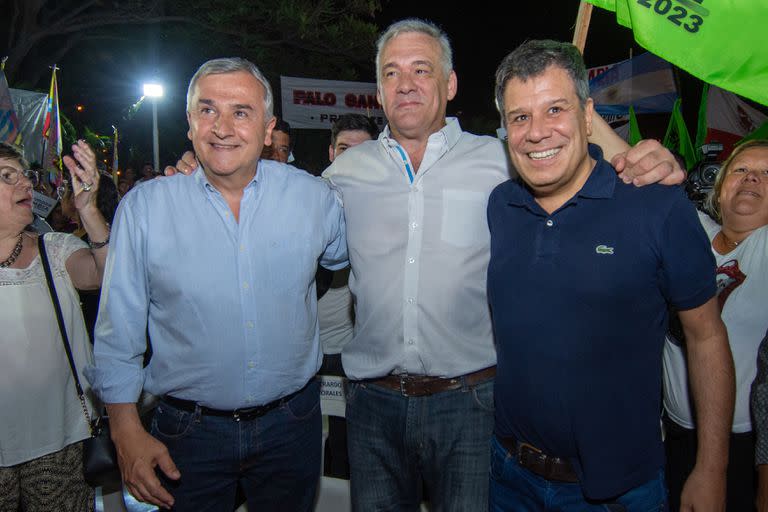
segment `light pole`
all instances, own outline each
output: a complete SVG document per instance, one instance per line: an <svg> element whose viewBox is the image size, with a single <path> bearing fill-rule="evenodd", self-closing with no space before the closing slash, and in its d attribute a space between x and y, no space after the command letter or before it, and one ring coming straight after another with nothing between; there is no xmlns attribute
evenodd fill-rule
<svg viewBox="0 0 768 512"><path fill-rule="evenodd" d="M144 83L143 88L144 96L150 98L152 103L153 127L153 137L154 173L160 173L159 160L159 140L157 114L157 98L163 97L163 85L156 83Z"/></svg>

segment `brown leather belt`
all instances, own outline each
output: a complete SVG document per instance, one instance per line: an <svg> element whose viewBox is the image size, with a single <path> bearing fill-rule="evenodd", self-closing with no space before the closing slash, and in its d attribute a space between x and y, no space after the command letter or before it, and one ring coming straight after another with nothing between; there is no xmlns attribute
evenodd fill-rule
<svg viewBox="0 0 768 512"><path fill-rule="evenodd" d="M500 443L518 462L518 464L533 473L547 480L559 482L572 483L577 483L579 480L570 462L566 459L545 454L537 448L527 443L518 441L516 439L509 437L504 438L496 436Z"/></svg>
<svg viewBox="0 0 768 512"><path fill-rule="evenodd" d="M444 378L420 375L389 375L380 379L368 381L369 383L398 391L404 396L414 397L431 395L437 393L459 389L465 386L474 386L495 377L496 371L496 365L475 372L452 378Z"/></svg>

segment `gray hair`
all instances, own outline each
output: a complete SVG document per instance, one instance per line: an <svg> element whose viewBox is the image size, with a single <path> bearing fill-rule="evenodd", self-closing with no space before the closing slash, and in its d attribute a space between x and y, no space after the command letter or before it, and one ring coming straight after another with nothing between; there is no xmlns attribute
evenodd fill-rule
<svg viewBox="0 0 768 512"><path fill-rule="evenodd" d="M495 99L497 108L504 123L504 93L507 83L511 80L517 78L524 82L531 78L541 75L551 65L557 66L567 72L574 84L581 107L584 108L589 97L589 85L587 77L587 73L582 56L578 49L573 44L548 40L530 40L520 45L503 59L496 72Z"/></svg>
<svg viewBox="0 0 768 512"><path fill-rule="evenodd" d="M265 124L273 117L273 99L272 90L268 81L259 69L251 62L245 59L234 57L232 58L222 58L209 60L200 66L191 79L188 87L186 99L186 108L189 113L190 109L190 104L194 89L198 81L205 76L216 74L222 74L238 72L245 72L250 74L262 84L265 90L264 99Z"/></svg>
<svg viewBox="0 0 768 512"><path fill-rule="evenodd" d="M392 23L381 35L376 42L377 50L375 61L376 66L377 84L380 84L381 72L381 55L386 44L396 37L404 33L421 33L433 38L437 41L441 49L441 63L445 77L447 77L453 69L452 51L449 39L446 33L440 28L432 22L416 18L409 18Z"/></svg>

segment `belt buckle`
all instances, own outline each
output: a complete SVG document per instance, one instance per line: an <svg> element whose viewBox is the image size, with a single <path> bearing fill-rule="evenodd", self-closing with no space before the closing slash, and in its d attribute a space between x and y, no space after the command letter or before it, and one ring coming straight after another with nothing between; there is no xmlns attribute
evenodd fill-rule
<svg viewBox="0 0 768 512"><path fill-rule="evenodd" d="M406 389L406 375L401 374L400 376L399 374L400 391L403 396L409 396Z"/></svg>
<svg viewBox="0 0 768 512"><path fill-rule="evenodd" d="M532 452L540 456L544 455L542 451L536 447L526 442L517 441L517 447L516 454L518 463L524 467L526 467L523 460L523 456L524 450Z"/></svg>

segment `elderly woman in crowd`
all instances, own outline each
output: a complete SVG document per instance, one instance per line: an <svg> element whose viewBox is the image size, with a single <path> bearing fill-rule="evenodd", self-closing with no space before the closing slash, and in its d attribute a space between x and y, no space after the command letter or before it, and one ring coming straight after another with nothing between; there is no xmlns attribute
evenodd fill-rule
<svg viewBox="0 0 768 512"><path fill-rule="evenodd" d="M77 394L39 255L37 235L26 229L32 221L32 190L38 178L36 171L29 171L20 151L13 146L0 142L0 326L0 446L0 510L51 511L80 511L93 509L93 492L84 481L82 473L82 440L89 437L89 426ZM84 141L72 145L73 155L64 157L64 163L71 173L75 207L91 241L90 246L74 236L55 232L44 235L44 241L75 363L89 402L91 396L87 381L82 377L82 369L91 359L90 346L79 305L76 289L94 289L100 287L106 256L110 229L95 204L99 182L95 154Z"/></svg>
<svg viewBox="0 0 768 512"><path fill-rule="evenodd" d="M727 328L736 371L736 401L731 433L727 486L727 511L742 512L753 510L755 494L754 450L755 442L749 404L750 387L755 378L758 347L768 328L768 140L756 140L738 146L722 165L708 201L708 207L720 224L700 213L701 221L710 239L717 266L718 296L722 318ZM664 400L668 467L667 474L671 498L679 497L682 485L694 464L696 456L696 433L692 408L687 387L685 350L678 340L668 337L664 353Z"/></svg>

